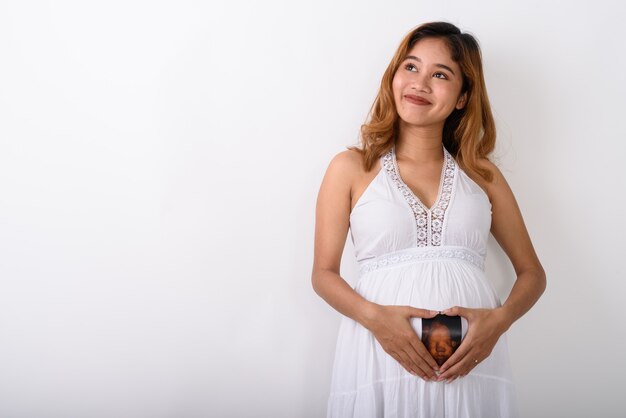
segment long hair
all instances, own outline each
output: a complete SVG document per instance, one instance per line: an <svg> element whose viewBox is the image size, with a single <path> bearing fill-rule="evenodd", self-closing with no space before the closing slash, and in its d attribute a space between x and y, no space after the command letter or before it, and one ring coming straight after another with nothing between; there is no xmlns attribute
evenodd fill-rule
<svg viewBox="0 0 626 418"><path fill-rule="evenodd" d="M442 143L455 158L463 169L477 173L490 183L494 176L488 169L480 167L477 162L479 158L486 158L495 148L496 129L484 81L481 52L477 40L471 35L460 31L458 27L448 22L429 22L412 29L404 38L397 49L382 78L379 90L368 116L367 122L361 126L361 148L353 146L346 148L356 150L361 153L366 171L370 171L376 160L392 146L398 136L399 117L395 104L392 87L394 75L415 43L423 38L438 38L446 42L452 58L461 68L463 79L461 94L467 92L466 105L461 109L455 109L444 122Z"/></svg>

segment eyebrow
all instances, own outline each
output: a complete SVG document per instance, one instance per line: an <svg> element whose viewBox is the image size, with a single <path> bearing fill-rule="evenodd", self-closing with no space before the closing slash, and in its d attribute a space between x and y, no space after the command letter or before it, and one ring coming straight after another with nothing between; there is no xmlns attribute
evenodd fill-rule
<svg viewBox="0 0 626 418"><path fill-rule="evenodd" d="M454 75L456 75L454 72L450 67L440 63L436 63L435 66L438 67L445 69L449 71ZM415 56L410 55L405 57L405 60L410 59L412 59L421 63L422 62L421 59Z"/></svg>

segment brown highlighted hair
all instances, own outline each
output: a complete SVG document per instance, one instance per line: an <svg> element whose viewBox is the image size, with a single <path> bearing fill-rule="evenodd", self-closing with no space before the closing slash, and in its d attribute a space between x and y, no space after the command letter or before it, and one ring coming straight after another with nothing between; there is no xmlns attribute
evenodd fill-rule
<svg viewBox="0 0 626 418"><path fill-rule="evenodd" d="M438 38L446 42L452 58L461 68L463 76L462 93L467 92L466 105L461 109L456 109L449 115L444 124L442 141L445 147L455 158L464 170L476 173L491 183L493 175L488 169L479 167L477 162L479 158L486 158L493 150L495 146L496 129L484 81L481 52L477 40L470 34L461 32L459 28L449 22L429 22L412 29L404 38L397 49L382 78L378 94L370 110L367 122L361 126L361 147L347 147L361 153L366 171L370 171L378 158L391 148L398 135L399 117L393 96L392 81L398 68L416 42L425 38Z"/></svg>

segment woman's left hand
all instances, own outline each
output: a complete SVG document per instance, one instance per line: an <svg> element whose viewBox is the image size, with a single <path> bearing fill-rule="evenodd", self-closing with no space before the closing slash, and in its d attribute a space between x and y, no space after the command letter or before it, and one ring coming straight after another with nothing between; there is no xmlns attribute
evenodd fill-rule
<svg viewBox="0 0 626 418"><path fill-rule="evenodd" d="M460 315L467 319L468 323L468 330L461 344L453 354L440 368L440 373L437 381L442 381L449 378L448 384L458 377L462 377L469 373L477 364L489 356L500 337L508 328L506 319L500 307L492 309L484 308L470 308L455 306L441 312L450 316Z"/></svg>

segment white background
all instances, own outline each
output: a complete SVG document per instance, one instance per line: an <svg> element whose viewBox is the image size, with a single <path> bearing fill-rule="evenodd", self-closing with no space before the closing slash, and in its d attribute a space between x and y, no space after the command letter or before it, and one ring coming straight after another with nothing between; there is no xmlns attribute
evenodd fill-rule
<svg viewBox="0 0 626 418"><path fill-rule="evenodd" d="M386 67L403 35L422 22L444 19L475 35L482 46L487 85L498 129L498 146L493 158L510 182L548 279L548 288L534 308L511 327L508 337L523 417L611 417L620 415L624 363L624 181L626 62L623 45L623 13L617 1L468 1L214 2L125 0L101 2L61 1L0 1L0 417L324 417L340 315L316 295L311 286L315 202L321 179L332 156L358 141L359 126L364 122ZM492 237L486 270L504 301L515 279L510 262ZM341 275L353 285L356 275L351 243L348 238Z"/></svg>

